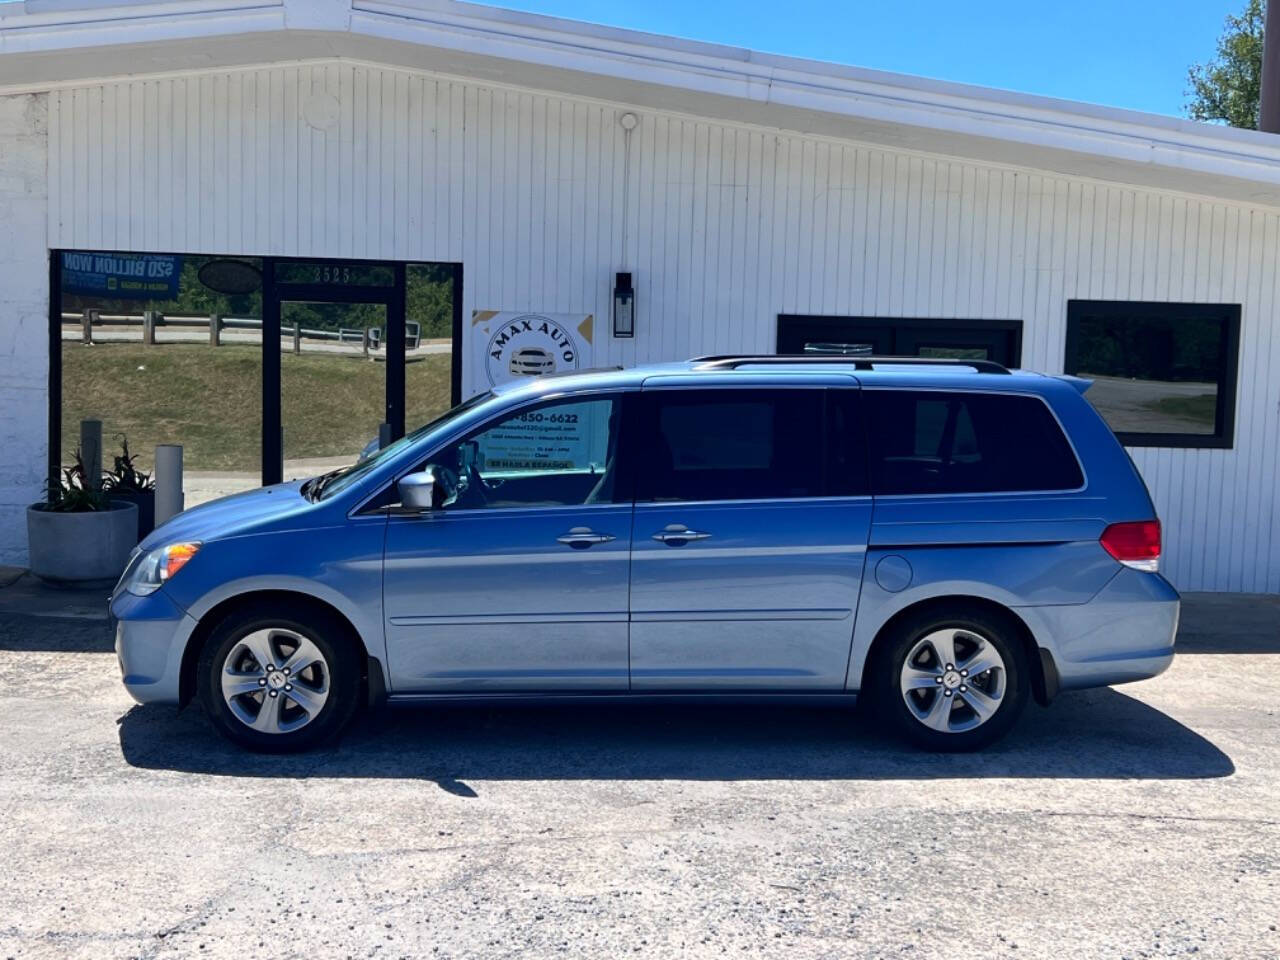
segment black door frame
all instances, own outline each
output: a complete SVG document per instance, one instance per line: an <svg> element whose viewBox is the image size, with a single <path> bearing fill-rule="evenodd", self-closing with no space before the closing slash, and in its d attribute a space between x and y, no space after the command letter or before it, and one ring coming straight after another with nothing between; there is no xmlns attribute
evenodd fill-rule
<svg viewBox="0 0 1280 960"><path fill-rule="evenodd" d="M404 435L405 382L406 276L404 262L294 257L270 257L263 260L263 279L262 476L264 486L283 481L283 427L281 358L281 305L286 302L382 304L386 309L385 364L385 416L393 441ZM342 267L361 266L392 267L392 283L388 286L345 284L277 282L276 266L289 263ZM266 348L268 344L278 345L273 351Z"/></svg>
<svg viewBox="0 0 1280 960"><path fill-rule="evenodd" d="M877 339L877 335L889 334L889 340L896 342L898 331L907 332L915 336L926 333L965 335L977 333L990 335L1001 334L1007 337L1007 345L1010 355L1007 366L1018 367L1021 363L1023 321L956 318L901 318L877 316L850 316L778 314L775 352L782 354L792 331L803 325L829 331L832 336L847 335L851 327L865 330L865 339Z"/></svg>
<svg viewBox="0 0 1280 960"><path fill-rule="evenodd" d="M320 257L265 256L252 254L227 254L236 258L260 260L262 267L262 402L261 475L264 486L283 480L283 454L281 376L281 302L356 303L383 303L387 308L386 371L387 420L394 440L405 434L405 373L406 267L428 265L450 268L452 288L450 404L462 402L463 263L419 260L405 261ZM61 476L62 359L61 260L62 248L49 250L48 474L51 498ZM300 263L339 266L360 265L393 268L393 285L385 287L333 284L278 283L274 277L277 263ZM180 256L218 256L205 252L184 252ZM94 252L169 253L174 251L102 251Z"/></svg>

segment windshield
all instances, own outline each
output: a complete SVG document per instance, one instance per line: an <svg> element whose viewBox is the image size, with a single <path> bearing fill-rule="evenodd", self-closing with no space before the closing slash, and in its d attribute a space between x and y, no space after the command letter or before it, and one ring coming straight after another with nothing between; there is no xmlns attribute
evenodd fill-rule
<svg viewBox="0 0 1280 960"><path fill-rule="evenodd" d="M430 433L485 402L494 395L490 392L485 392L474 396L435 419L414 430L398 440L379 450L363 461L332 474L325 476L323 484L315 495L315 499L326 499L358 481L379 465Z"/></svg>

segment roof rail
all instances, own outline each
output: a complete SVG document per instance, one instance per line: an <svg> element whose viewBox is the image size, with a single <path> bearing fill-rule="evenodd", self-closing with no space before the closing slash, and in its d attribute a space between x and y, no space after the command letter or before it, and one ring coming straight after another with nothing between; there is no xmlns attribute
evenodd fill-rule
<svg viewBox="0 0 1280 960"><path fill-rule="evenodd" d="M881 356L807 355L727 355L698 357L690 361L703 369L735 369L741 366L754 365L828 365L851 366L858 370L872 371L876 364L885 364L930 367L964 366L985 374L1010 374L1010 370L1002 364L987 360Z"/></svg>

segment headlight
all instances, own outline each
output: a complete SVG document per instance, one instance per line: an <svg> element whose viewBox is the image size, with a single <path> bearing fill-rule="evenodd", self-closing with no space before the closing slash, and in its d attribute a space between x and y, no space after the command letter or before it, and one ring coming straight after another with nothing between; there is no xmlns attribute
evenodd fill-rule
<svg viewBox="0 0 1280 960"><path fill-rule="evenodd" d="M136 595L145 596L152 593L181 570L200 548L200 542L181 542L154 549L145 554L134 566L124 585L127 591Z"/></svg>

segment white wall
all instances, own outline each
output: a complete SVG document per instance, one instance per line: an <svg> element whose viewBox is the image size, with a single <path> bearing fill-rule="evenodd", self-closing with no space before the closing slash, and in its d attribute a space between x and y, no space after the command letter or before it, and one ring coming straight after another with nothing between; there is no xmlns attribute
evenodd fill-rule
<svg viewBox="0 0 1280 960"><path fill-rule="evenodd" d="M44 94L0 97L0 452L0 564L25 565L27 544L25 508L42 497L46 468L48 341L48 276L46 139L47 99Z"/></svg>
<svg viewBox="0 0 1280 960"><path fill-rule="evenodd" d="M400 71L334 63L88 86L50 93L49 244L55 247L449 260L465 264L464 317L474 308L594 313L607 326L614 270L634 271L638 303L635 341L600 340L595 362L627 364L716 352L773 350L778 312L1025 320L1023 364L1052 372L1062 368L1068 298L1239 302L1244 304L1236 447L1231 450L1135 450L1167 527L1168 573L1179 587L1280 591L1280 520L1275 479L1280 413L1280 339L1275 325L1277 213L1173 194L640 111L631 144L630 185L624 192L622 106L485 87ZM307 124L330 107L336 120L325 130ZM623 255L623 202L629 227Z"/></svg>

